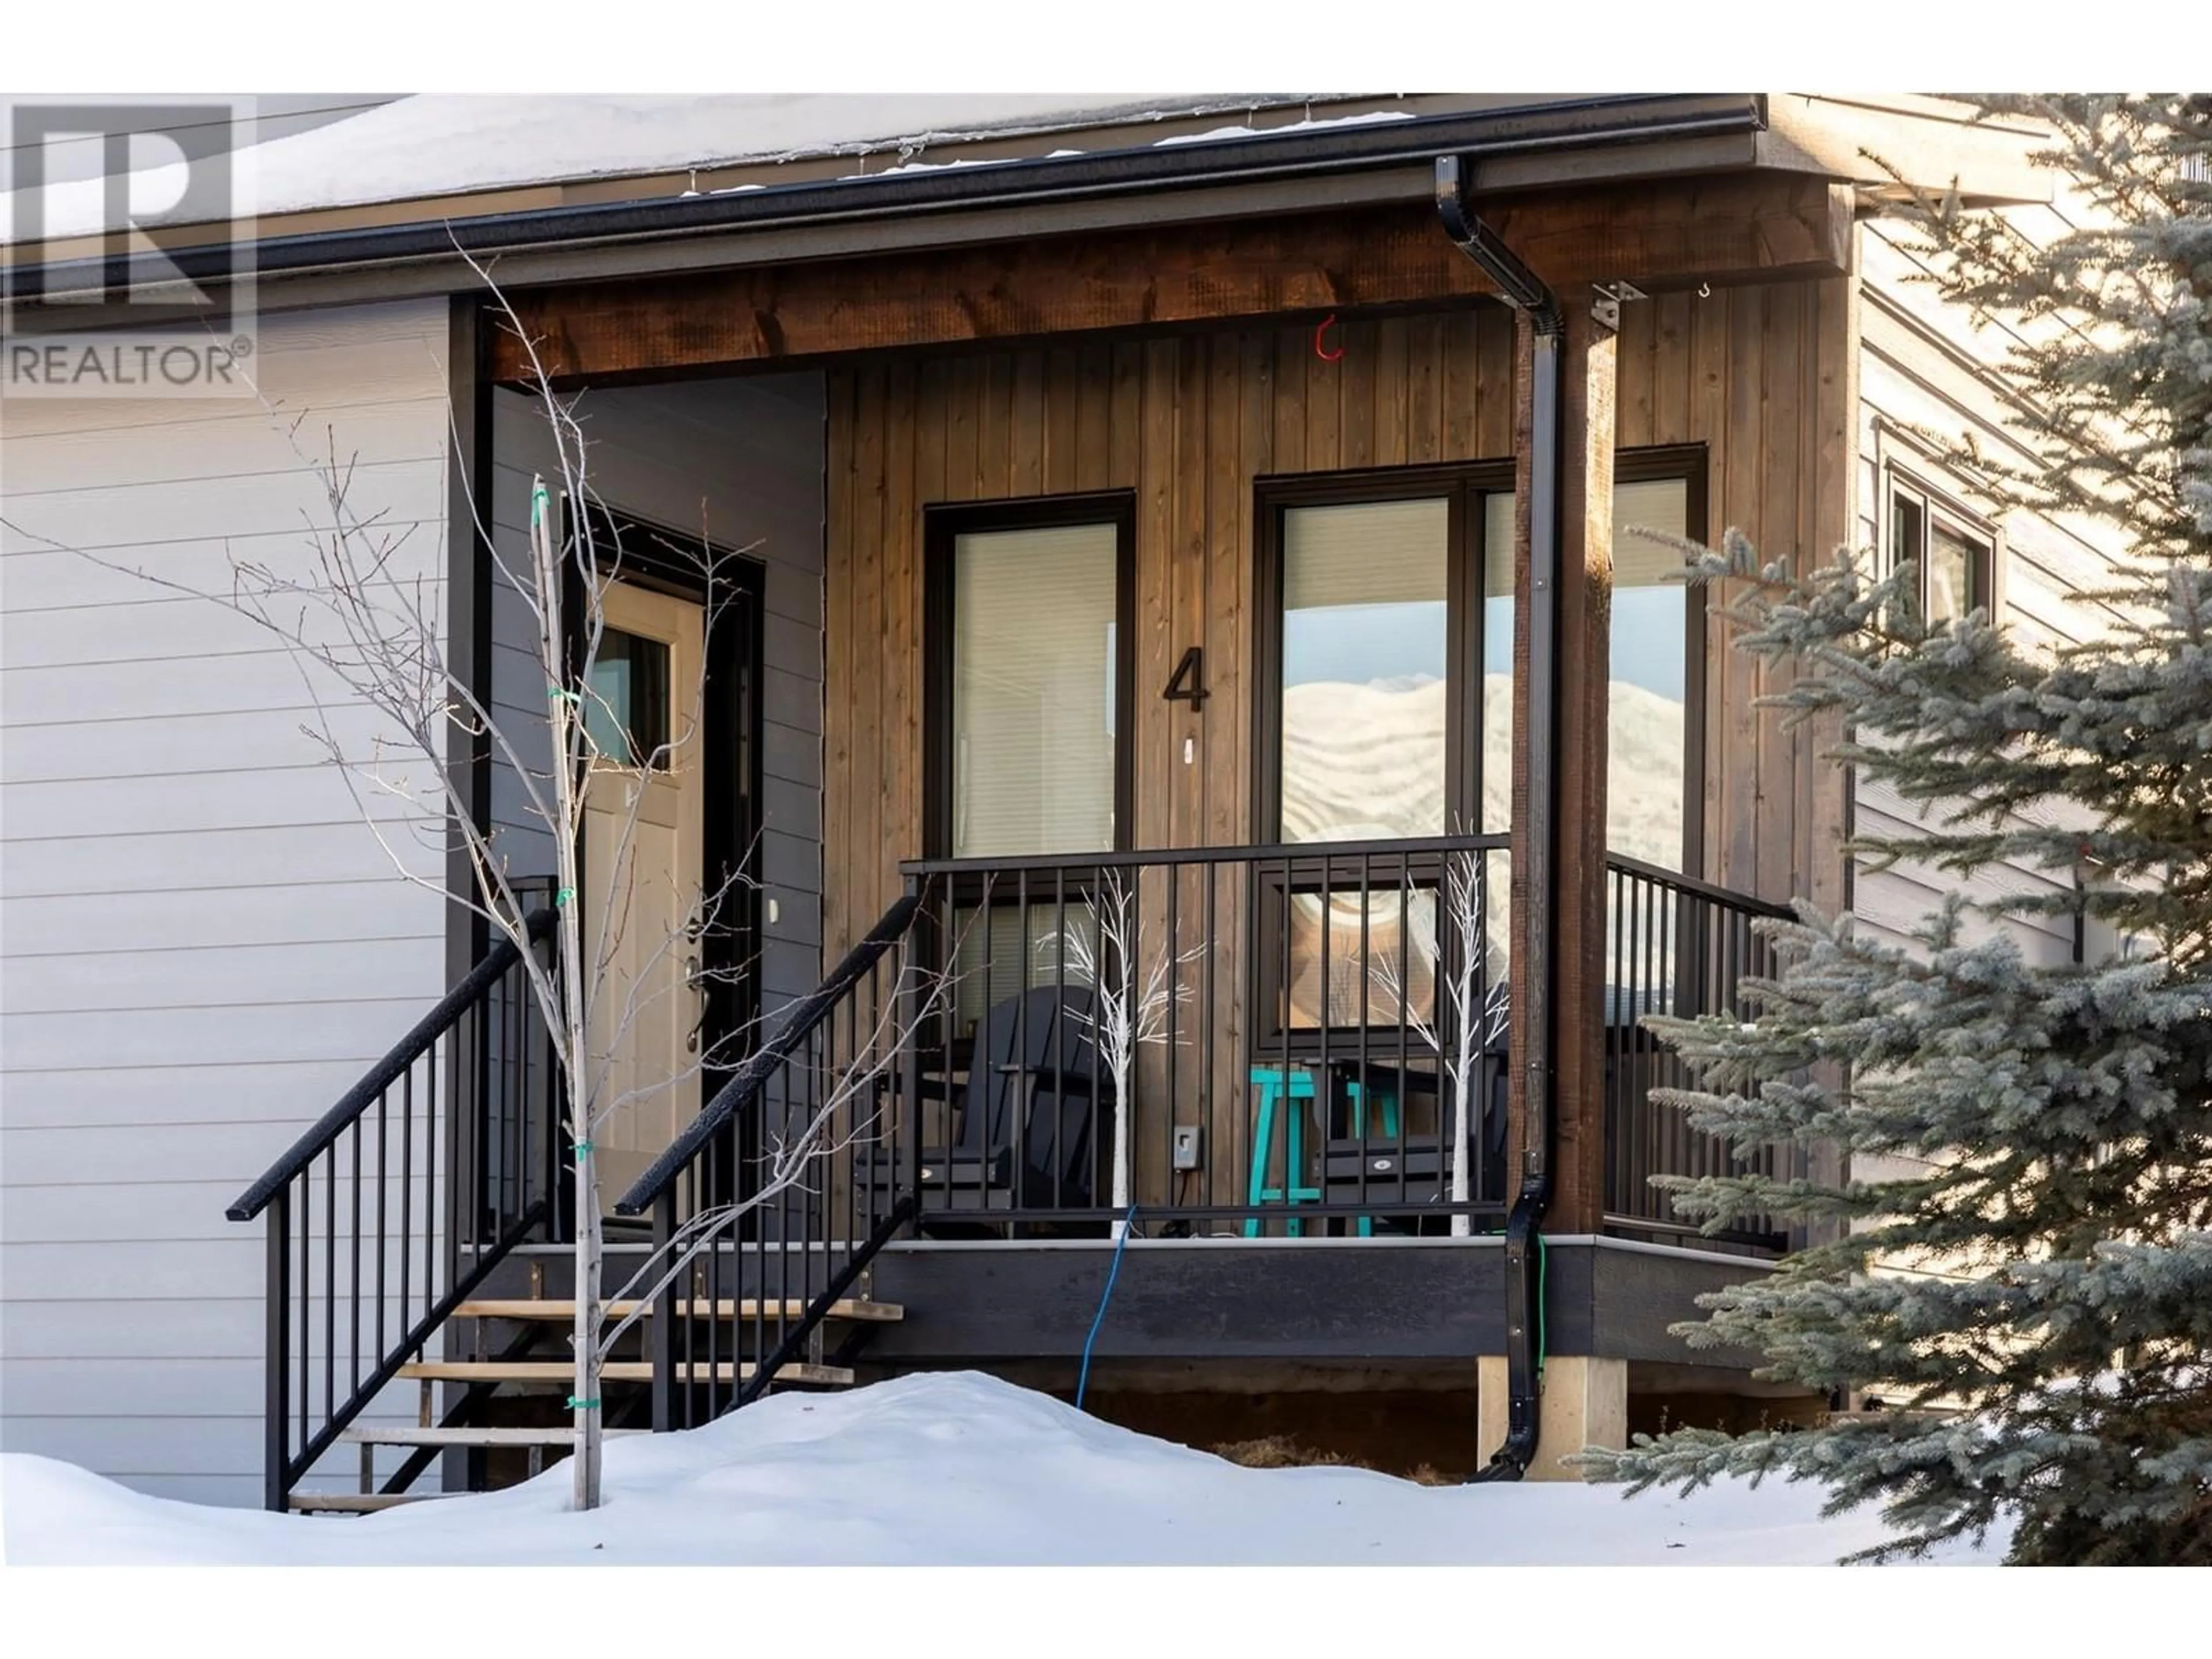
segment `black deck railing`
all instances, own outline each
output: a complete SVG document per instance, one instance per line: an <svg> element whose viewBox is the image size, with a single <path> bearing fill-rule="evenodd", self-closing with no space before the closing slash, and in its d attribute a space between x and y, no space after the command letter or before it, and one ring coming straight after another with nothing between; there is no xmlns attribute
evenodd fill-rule
<svg viewBox="0 0 2212 1659"><path fill-rule="evenodd" d="M876 1215L902 1194L917 1200L919 1231L939 1237L1105 1236L1133 1209L1145 1232L1277 1237L1449 1230L1455 1215L1486 1231L1504 1216L1506 837L1465 836L911 862L902 866L919 904L916 957L945 1006L911 1043L885 1137L854 1159L854 1178ZM1116 1020L1128 1035L1124 1064L1115 1061Z"/></svg>
<svg viewBox="0 0 2212 1659"><path fill-rule="evenodd" d="M901 1034L918 1016L915 986L896 953L919 908L911 897L900 899L809 995L783 1011L762 1047L744 1060L684 1133L615 1204L618 1217L652 1216L656 1296L647 1337L653 1362L652 1427L659 1431L691 1427L750 1401L795 1365L837 1363L842 1355L823 1352L825 1322L834 1305L908 1218L908 1210L872 1215L852 1178L852 1150L870 1143L896 1109ZM736 1302L732 1317L684 1318L680 1304L695 1299Z"/></svg>
<svg viewBox="0 0 2212 1659"><path fill-rule="evenodd" d="M547 1104L556 1089L552 1054L519 946L502 939L396 1046L228 1209L233 1222L266 1218L264 1501L281 1510L296 1486L491 1268L549 1214L560 1163ZM539 910L525 925L534 951L552 932L553 911ZM448 1206L458 1182L465 1200Z"/></svg>
<svg viewBox="0 0 2212 1659"><path fill-rule="evenodd" d="M1802 1170L1802 1152L1785 1146L1762 1148L1748 1160L1737 1158L1725 1139L1694 1130L1681 1109L1653 1100L1652 1091L1691 1086L1683 1061L1640 1024L1646 1015L1691 1016L1741 1011L1740 983L1746 978L1771 976L1777 967L1771 946L1753 927L1759 919L1790 916L1790 910L1616 854L1607 859L1607 987L1604 1024L1607 1141L1605 1216L1611 1231L1674 1242L1698 1242L1698 1225L1677 1218L1666 1192L1651 1185L1653 1176L1759 1172L1783 1178ZM1754 1223L1711 1237L1721 1243L1773 1252L1788 1247L1788 1236L1779 1224Z"/></svg>

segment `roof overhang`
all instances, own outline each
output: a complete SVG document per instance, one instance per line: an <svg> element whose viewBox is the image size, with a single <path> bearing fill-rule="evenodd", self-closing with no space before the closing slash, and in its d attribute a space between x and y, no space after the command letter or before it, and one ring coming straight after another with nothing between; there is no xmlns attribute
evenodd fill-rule
<svg viewBox="0 0 2212 1659"><path fill-rule="evenodd" d="M1926 96L1774 94L1768 96L1769 126L1758 143L1761 166L1822 173L1855 186L1863 205L1875 210L1909 199L1916 191L1938 197L1954 192L1964 207L1990 207L2051 202L2056 175L2033 159L2050 135L2022 118L1987 118L1966 104Z"/></svg>
<svg viewBox="0 0 2212 1659"><path fill-rule="evenodd" d="M1925 99L1704 94L1516 98L1348 98L1275 107L1224 133L1202 112L1170 124L1111 113L1081 125L1040 124L931 140L930 161L853 174L851 149L741 161L710 171L595 178L550 201L541 188L520 207L513 192L378 203L267 218L241 230L263 307L447 291L472 284L465 259L497 260L501 283L516 286L1024 238L1132 224L1239 216L1426 198L1437 155L1461 155L1480 197L1754 169L1821 176L1854 185L1869 208L1912 188L1961 189L1971 201L2048 199L2048 180L2028 167L2029 131L1973 121L1965 106ZM155 301L224 281L233 266L231 226L180 228L127 262L133 301ZM65 300L70 327L95 324L85 297L115 292L116 270L91 240L0 250L10 264L38 268L40 292Z"/></svg>

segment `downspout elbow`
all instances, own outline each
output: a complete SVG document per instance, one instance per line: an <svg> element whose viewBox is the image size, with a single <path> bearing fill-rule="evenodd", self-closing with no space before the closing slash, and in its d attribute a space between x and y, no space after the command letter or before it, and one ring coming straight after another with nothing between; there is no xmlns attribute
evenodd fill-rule
<svg viewBox="0 0 2212 1659"><path fill-rule="evenodd" d="M1435 194L1438 215L1448 236L1495 283L1504 302L1528 315L1539 337L1564 336L1565 317L1555 294L1473 210L1468 203L1465 169L1459 155L1442 155L1435 161Z"/></svg>

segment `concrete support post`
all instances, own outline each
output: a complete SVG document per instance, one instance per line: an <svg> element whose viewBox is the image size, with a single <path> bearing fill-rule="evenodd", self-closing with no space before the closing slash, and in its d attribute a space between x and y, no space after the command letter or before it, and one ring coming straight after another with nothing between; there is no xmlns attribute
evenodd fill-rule
<svg viewBox="0 0 2212 1659"><path fill-rule="evenodd" d="M1627 1376L1626 1360L1575 1356L1553 1356L1547 1362L1544 1373L1537 1456L1523 1478L1532 1480L1571 1480L1582 1478L1579 1471L1565 1466L1564 1460L1592 1445L1620 1449L1626 1446ZM1478 1458L1484 1463L1506 1439L1509 1393L1506 1358L1486 1354L1478 1360Z"/></svg>

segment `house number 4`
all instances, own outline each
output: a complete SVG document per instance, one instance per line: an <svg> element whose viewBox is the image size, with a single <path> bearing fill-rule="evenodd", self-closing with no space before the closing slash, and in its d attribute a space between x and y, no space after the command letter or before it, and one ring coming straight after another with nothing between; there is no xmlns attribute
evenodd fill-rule
<svg viewBox="0 0 2212 1659"><path fill-rule="evenodd" d="M1210 693L1204 685L1202 647L1192 645L1182 655L1162 694L1164 700L1188 702L1197 713Z"/></svg>

